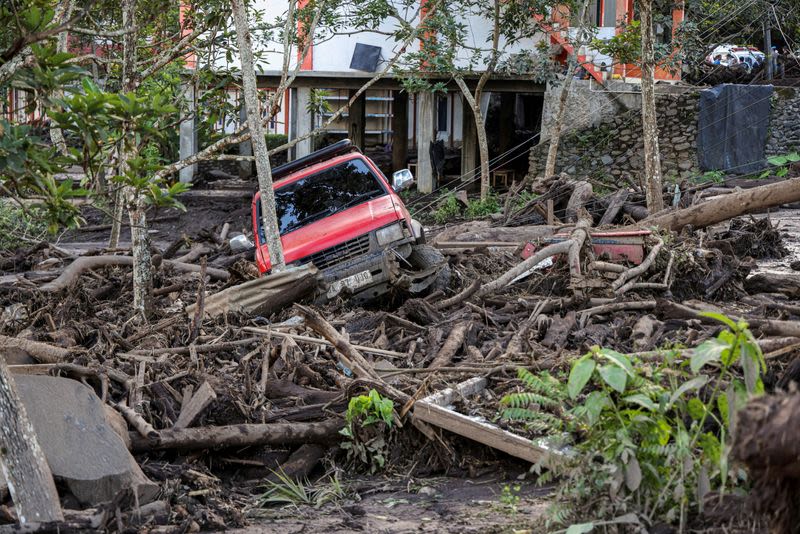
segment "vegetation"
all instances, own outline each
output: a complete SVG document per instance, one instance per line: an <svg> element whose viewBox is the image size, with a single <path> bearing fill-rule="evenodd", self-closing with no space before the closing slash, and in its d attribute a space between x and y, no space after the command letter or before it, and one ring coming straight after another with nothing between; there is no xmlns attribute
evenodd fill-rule
<svg viewBox="0 0 800 534"><path fill-rule="evenodd" d="M367 394L351 398L345 415L346 425L340 432L348 440L342 443L342 448L347 451L348 460L356 460L369 467L371 474L384 467L388 449L386 434L391 428L394 420L394 406L392 400L384 398L374 389Z"/></svg>
<svg viewBox="0 0 800 534"><path fill-rule="evenodd" d="M345 498L346 492L336 473L320 480L312 487L307 479L300 480L288 475L282 470L272 471L277 480L267 480L267 490L261 497L259 502L261 506L280 505L291 505L295 506L306 505L318 508L328 503L339 501Z"/></svg>
<svg viewBox="0 0 800 534"><path fill-rule="evenodd" d="M38 208L23 209L8 202L0 202L0 251L7 250L13 250L21 246L39 242L47 235L47 227L44 217Z"/></svg>
<svg viewBox="0 0 800 534"><path fill-rule="evenodd" d="M704 313L726 327L717 336L701 344L692 351L669 350L655 360L646 360L597 347L573 363L566 383L546 373L533 374L523 368L518 371L526 391L509 394L501 400L502 416L510 420L524 421L537 431L559 436L565 431L576 438L566 463L541 477L542 483L557 475L562 476L552 520L559 523L604 521L627 516L625 522L635 522L647 528L662 520L684 528L690 512L702 511L704 498L713 490L722 494L735 488L747 488L747 478L728 461L729 437L735 422L732 414L752 396L764 392L760 375L766 369L763 356L745 321L736 322L720 314Z"/></svg>

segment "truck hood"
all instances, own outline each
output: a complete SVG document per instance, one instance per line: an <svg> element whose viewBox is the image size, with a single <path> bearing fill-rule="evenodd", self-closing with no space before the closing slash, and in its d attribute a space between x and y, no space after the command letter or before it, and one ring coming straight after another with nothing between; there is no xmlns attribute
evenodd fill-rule
<svg viewBox="0 0 800 534"><path fill-rule="evenodd" d="M281 239L286 263L290 263L355 238L404 218L403 214L398 210L390 194L386 194L315 222L289 233L283 235ZM260 242L258 252L264 260L268 260L267 246Z"/></svg>

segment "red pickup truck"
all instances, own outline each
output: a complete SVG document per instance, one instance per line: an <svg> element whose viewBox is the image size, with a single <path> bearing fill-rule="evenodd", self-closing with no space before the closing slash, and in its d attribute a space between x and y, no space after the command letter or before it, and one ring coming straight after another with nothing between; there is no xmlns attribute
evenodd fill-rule
<svg viewBox="0 0 800 534"><path fill-rule="evenodd" d="M424 244L424 233L420 224L413 220L397 193L411 184L413 178L408 170L396 172L391 185L373 162L348 141L344 140L274 169L273 174L277 217L286 264L314 264L321 272L320 299L331 299L344 291L357 301L369 300L385 293L394 287L418 293L432 286L444 289L449 281L450 271L444 258L438 250ZM262 223L260 193L256 192L252 204L252 214L257 262L261 273L269 272L271 266Z"/></svg>

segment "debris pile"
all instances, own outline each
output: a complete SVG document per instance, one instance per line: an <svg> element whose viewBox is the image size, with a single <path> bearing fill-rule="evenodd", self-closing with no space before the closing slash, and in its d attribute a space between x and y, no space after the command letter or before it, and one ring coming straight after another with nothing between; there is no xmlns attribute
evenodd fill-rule
<svg viewBox="0 0 800 534"><path fill-rule="evenodd" d="M78 255L61 246L40 242L0 259L0 354L9 368L63 496L66 525L123 530L120 525L168 525L185 530L230 528L247 524L247 514L276 472L301 478L309 475L325 457L345 457L339 448L349 399L373 390L393 402L394 420L403 427L388 448L366 435L359 439L387 449L383 463L410 466L415 475L465 469L479 456L486 462L513 457L546 465L561 454L558 448L541 440L536 427L497 421L499 398L518 389L517 368L567 372L574 357L598 345L645 358L658 356L661 347L693 346L715 335L720 327L697 314L709 308L747 319L772 369L770 388L797 370L788 363L800 347L800 308L791 302L800 292L800 275L752 272L758 258L786 255L781 236L768 218L734 219L700 233L688 230L720 223L719 214L705 219L711 200L647 218L627 203L633 194L623 190L598 200L587 183L556 182L545 194L496 221L473 222L442 229L432 242L448 260L452 280L447 288L433 288L424 296L393 295L384 301L355 307L344 294L316 308L300 303L316 279L313 265L256 279L245 253L233 254L220 236L229 232L220 226L189 243L184 236L158 252L153 314L147 322L130 314L131 258L116 251L90 250ZM16 522L14 507L1 489L0 519ZM752 454L743 446L740 458L750 465Z"/></svg>

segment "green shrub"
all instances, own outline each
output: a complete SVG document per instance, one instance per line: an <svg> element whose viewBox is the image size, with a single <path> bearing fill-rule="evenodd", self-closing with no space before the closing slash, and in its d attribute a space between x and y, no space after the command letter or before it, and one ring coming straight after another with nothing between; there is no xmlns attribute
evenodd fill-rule
<svg viewBox="0 0 800 534"><path fill-rule="evenodd" d="M566 384L546 373L534 374L522 369L518 372L526 391L507 395L501 401L503 418L530 423L537 431L561 435L565 431L577 437L570 455L552 466L562 478L554 514L556 522L590 521L573 527L573 531L588 532L593 527L622 519L648 529L658 522L676 523L683 532L690 512L702 512L703 498L713 490L723 495L729 489L747 487L744 474L729 462L730 413L743 406L748 397L764 392L760 374L765 371L764 358L745 321L736 322L718 313L703 313L728 327L717 336L696 347L690 357L675 349L657 360L641 361L609 349L593 347L589 353L574 361ZM540 481L545 482L554 476L554 470L542 475ZM716 374L703 374L709 366Z"/></svg>
<svg viewBox="0 0 800 534"><path fill-rule="evenodd" d="M434 221L438 224L444 224L453 220L461 216L461 204L457 198L451 193L447 193L439 204L437 208L433 213Z"/></svg>
<svg viewBox="0 0 800 534"><path fill-rule="evenodd" d="M480 200L473 200L469 201L465 212L465 216L470 219L485 217L500 211L501 207L498 196L494 192L490 192L486 199Z"/></svg>
<svg viewBox="0 0 800 534"><path fill-rule="evenodd" d="M7 250L15 250L21 246L28 245L42 240L47 235L47 223L44 216L38 209L32 208L25 212L18 206L11 204L9 199L0 200L0 251Z"/></svg>

